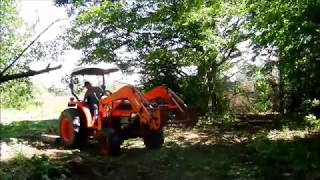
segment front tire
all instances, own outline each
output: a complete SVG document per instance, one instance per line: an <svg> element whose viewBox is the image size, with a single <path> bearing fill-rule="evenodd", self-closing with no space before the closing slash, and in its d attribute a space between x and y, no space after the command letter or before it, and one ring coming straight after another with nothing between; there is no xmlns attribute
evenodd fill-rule
<svg viewBox="0 0 320 180"><path fill-rule="evenodd" d="M161 132L153 132L144 136L143 141L144 139L144 143L147 148L153 149L157 149L161 148L164 142L164 138L163 131L159 131Z"/></svg>
<svg viewBox="0 0 320 180"><path fill-rule="evenodd" d="M79 113L77 109L70 108L65 110L61 113L59 120L59 133L61 141L61 142L64 146L68 148L72 148L79 147L87 142L88 138L87 129L83 124L81 126L81 123Z"/></svg>
<svg viewBox="0 0 320 180"><path fill-rule="evenodd" d="M106 128L102 130L103 132L103 136L100 143L101 149L102 154L107 154L113 156L117 156L121 154L121 146L120 148L122 141L121 136L111 128Z"/></svg>

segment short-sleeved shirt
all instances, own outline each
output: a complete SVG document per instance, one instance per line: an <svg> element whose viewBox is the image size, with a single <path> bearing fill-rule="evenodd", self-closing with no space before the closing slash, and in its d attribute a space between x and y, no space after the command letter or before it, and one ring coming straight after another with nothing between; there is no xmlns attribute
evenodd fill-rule
<svg viewBox="0 0 320 180"><path fill-rule="evenodd" d="M84 96L84 100L87 100L87 103L90 104L98 104L99 101L103 94L103 90L99 87L95 87L93 86L88 89L87 90Z"/></svg>

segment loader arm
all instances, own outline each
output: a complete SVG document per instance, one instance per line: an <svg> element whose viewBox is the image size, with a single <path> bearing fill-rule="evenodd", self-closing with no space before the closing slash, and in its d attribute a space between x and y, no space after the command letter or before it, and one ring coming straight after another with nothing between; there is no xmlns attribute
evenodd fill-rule
<svg viewBox="0 0 320 180"><path fill-rule="evenodd" d="M154 88L143 94L144 97L151 102L155 102L159 104L164 104L168 106L168 110L172 112L174 112L175 116L171 118L170 119L169 123L174 124L180 124L178 123L187 124L191 124L189 125L196 123L198 118L195 109L188 107L180 97L173 91L169 88L167 88L164 86L158 86Z"/></svg>
<svg viewBox="0 0 320 180"><path fill-rule="evenodd" d="M127 85L121 88L109 96L99 101L99 106L98 129L102 129L102 121L109 117L111 113L114 108L113 102L117 100L128 100L132 107L132 111L138 114L140 118L140 124L148 127L153 130L159 130L165 122L166 120L165 112L166 106L160 106L156 108L152 107L150 103L137 89L132 86Z"/></svg>
<svg viewBox="0 0 320 180"><path fill-rule="evenodd" d="M175 108L179 109L179 111L183 113L186 110L187 106L181 98L175 93L170 89L163 86L158 86L156 87L145 93L144 92L144 96L147 100L152 101L154 101L158 99L160 97L164 104L168 104L170 107L168 108Z"/></svg>

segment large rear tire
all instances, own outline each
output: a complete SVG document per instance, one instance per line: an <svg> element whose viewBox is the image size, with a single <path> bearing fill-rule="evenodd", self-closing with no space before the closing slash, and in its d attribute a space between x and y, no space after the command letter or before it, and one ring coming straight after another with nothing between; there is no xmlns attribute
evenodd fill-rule
<svg viewBox="0 0 320 180"><path fill-rule="evenodd" d="M161 148L164 142L164 136L163 131L159 131L161 132L153 132L144 136L143 141L144 139L144 143L147 148L153 149L157 149Z"/></svg>
<svg viewBox="0 0 320 180"><path fill-rule="evenodd" d="M70 108L65 110L61 113L59 120L59 133L61 141L61 142L65 147L70 148L80 147L84 145L88 140L88 130L83 123L81 124L79 113L77 109Z"/></svg>

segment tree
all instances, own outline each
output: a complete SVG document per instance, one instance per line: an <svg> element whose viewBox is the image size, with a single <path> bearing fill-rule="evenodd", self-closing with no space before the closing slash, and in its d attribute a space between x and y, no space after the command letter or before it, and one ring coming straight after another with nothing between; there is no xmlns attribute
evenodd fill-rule
<svg viewBox="0 0 320 180"><path fill-rule="evenodd" d="M21 42L25 42L27 38L31 36L30 32L23 32L23 27L25 24L22 19L18 17L17 12L17 8L13 0L4 0L0 2L0 29L0 73L1 95L3 100L1 104L12 106L22 107L23 103L19 105L19 102L27 101L32 98L32 87L30 81L27 79L21 79L27 77L57 69L62 66L50 67L50 64L45 68L41 70L37 71L31 70L28 65L33 59L31 58L41 58L45 57L45 54L39 54L39 50L30 48L36 41L51 25L41 33L30 43L24 48ZM41 43L38 43L39 47L43 47ZM15 81L10 81L17 79L21 80ZM36 53L31 53L30 51L34 52ZM29 51L29 53L25 52Z"/></svg>
<svg viewBox="0 0 320 180"><path fill-rule="evenodd" d="M194 92L194 103L206 111L211 104L211 110L220 113L222 109L224 96L222 87L228 78L222 73L232 66L231 58L239 53L235 45L243 39L239 28L243 23L241 18L229 18L225 13L225 9L234 4L221 1L160 1L156 0L150 1L143 0L135 2L114 2L104 1L80 12L69 31L69 42L74 48L83 50L84 57L82 61L86 63L94 63L102 61L115 62L121 67L137 71L143 75L142 81L146 88L158 84L164 84L185 96L192 97L190 92ZM197 76L191 78L182 71L182 67L193 65L198 69ZM125 51L134 55L124 60L117 56L116 51Z"/></svg>
<svg viewBox="0 0 320 180"><path fill-rule="evenodd" d="M50 67L50 64L44 69L36 71L32 70L29 70L25 72L23 72L12 74L6 74L7 71L15 65L18 61L31 46L39 39L41 35L51 27L56 21L55 21L44 30L33 40L23 49L21 51L13 60L7 62L9 63L9 64L5 66L1 72L0 73L0 84L8 81L26 77L33 76L39 74L40 74L54 70L61 68L61 65L54 67Z"/></svg>
<svg viewBox="0 0 320 180"><path fill-rule="evenodd" d="M285 108L289 111L298 110L303 101L309 99L320 99L320 82L319 78L320 72L318 69L320 68L319 57L320 43L319 39L320 33L320 28L319 15L320 5L319 1L289 1L279 0L267 1L266 0L257 2L253 1L248 4L250 14L252 15L251 25L252 29L252 36L255 42L259 45L259 49L264 48L271 47L278 58L278 61L270 61L266 64L269 68L268 74L273 69L278 70L279 78L278 82L280 102L280 112L284 112Z"/></svg>

